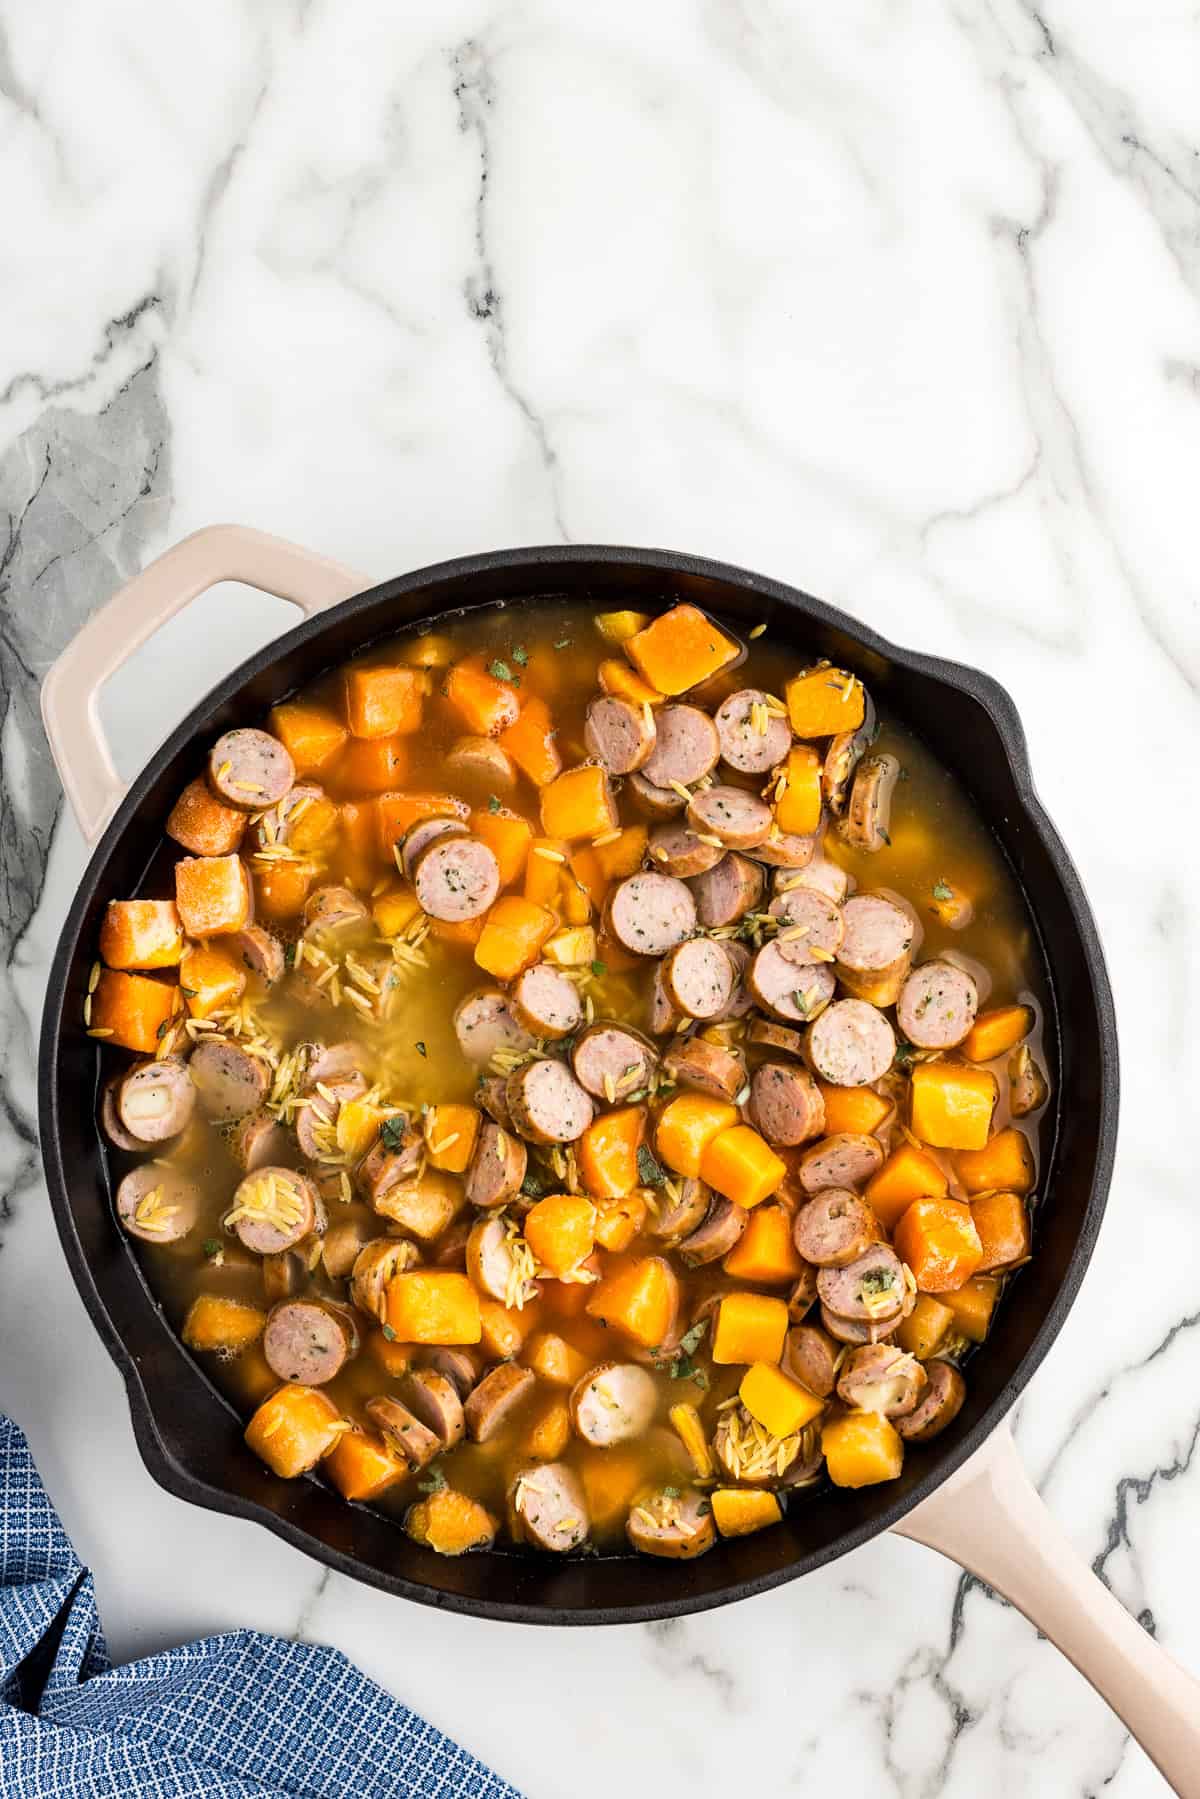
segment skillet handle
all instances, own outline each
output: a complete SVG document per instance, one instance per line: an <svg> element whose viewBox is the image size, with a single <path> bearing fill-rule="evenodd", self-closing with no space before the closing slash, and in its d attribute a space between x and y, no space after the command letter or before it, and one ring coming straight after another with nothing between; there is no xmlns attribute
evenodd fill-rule
<svg viewBox="0 0 1200 1799"><path fill-rule="evenodd" d="M295 604L307 616L373 585L371 579L290 542L246 527L224 524L201 529L170 548L122 587L84 626L49 670L41 690L42 716L51 752L66 794L89 846L96 841L125 790L114 766L97 709L98 692L120 665L162 625L207 589L224 581L236 581Z"/></svg>
<svg viewBox="0 0 1200 1799"><path fill-rule="evenodd" d="M1009 1600L1066 1655L1115 1711L1177 1794L1186 1799L1200 1799L1200 1683L1180 1667L1126 1610L1082 1560L1028 1479L1007 1426L1002 1424L975 1455L938 1490L893 1527L898 1533L942 1552Z"/></svg>

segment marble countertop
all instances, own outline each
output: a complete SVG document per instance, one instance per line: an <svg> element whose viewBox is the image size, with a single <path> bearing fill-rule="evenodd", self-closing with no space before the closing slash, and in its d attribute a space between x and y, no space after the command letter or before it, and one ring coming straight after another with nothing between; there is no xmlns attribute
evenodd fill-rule
<svg viewBox="0 0 1200 1799"><path fill-rule="evenodd" d="M20 1421L98 1591L116 1657L242 1623L333 1643L537 1798L737 1791L750 1764L762 1793L1152 1795L1163 1785L1091 1689L1015 1611L925 1549L886 1538L793 1586L705 1617L568 1636L479 1623L408 1606L327 1573L254 1526L191 1509L154 1486L137 1457L121 1386L67 1275L47 1207L35 1140L34 1042L48 962L83 856L36 723L39 677L86 616L159 549L201 524L235 518L302 541L377 577L496 544L609 540L705 552L798 583L903 642L987 666L1021 706L1040 791L1081 868L1110 958L1125 1056L1122 1132L1108 1220L1080 1299L1015 1418L1025 1462L1083 1557L1182 1663L1200 1670L1200 1290L1192 1144L1200 1059L1194 820L1200 650L1196 476L1200 460L1200 173L1195 104L1200 22L1180 5L966 0L951 8L862 0L819 10L795 0L673 0L582 9L557 0L445 0L435 7L222 0L203 8L42 5L0 7L0 170L7 199L0 305L0 745L0 1406ZM128 773L220 673L291 620L288 608L226 588L177 621L110 686L103 708Z"/></svg>

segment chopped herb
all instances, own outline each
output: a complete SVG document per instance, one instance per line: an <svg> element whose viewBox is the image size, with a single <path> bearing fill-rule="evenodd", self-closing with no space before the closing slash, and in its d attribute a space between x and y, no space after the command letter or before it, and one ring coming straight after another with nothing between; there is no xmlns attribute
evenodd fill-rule
<svg viewBox="0 0 1200 1799"><path fill-rule="evenodd" d="M161 1041L171 1027L173 1022L169 1019L165 1019L157 1026L156 1033L156 1040ZM190 990L181 989L188 997L192 996Z"/></svg>
<svg viewBox="0 0 1200 1799"><path fill-rule="evenodd" d="M949 901L953 896L953 889L945 880L939 879L934 885L932 891L934 899L940 901Z"/></svg>
<svg viewBox="0 0 1200 1799"><path fill-rule="evenodd" d="M431 1464L427 1472L427 1477L418 1483L418 1488L421 1492L431 1494L444 1490L447 1486L446 1476L443 1471L434 1464Z"/></svg>
<svg viewBox="0 0 1200 1799"><path fill-rule="evenodd" d="M894 1066L902 1070L910 1067L915 1057L915 1047L909 1042L902 1040L897 1043L894 1058Z"/></svg>
<svg viewBox="0 0 1200 1799"><path fill-rule="evenodd" d="M417 1051L423 1058L427 1057L428 1052L425 1042L418 1039L415 1045Z"/></svg>
<svg viewBox="0 0 1200 1799"><path fill-rule="evenodd" d="M792 996L794 1004L802 1017L807 1016L808 1010L808 999L806 993L802 990L798 989L794 991Z"/></svg>
<svg viewBox="0 0 1200 1799"><path fill-rule="evenodd" d="M396 1153L401 1149L405 1128L405 1121L402 1114L386 1118L380 1126L379 1139L389 1152Z"/></svg>
<svg viewBox="0 0 1200 1799"><path fill-rule="evenodd" d="M523 668L528 662L528 653L523 645L518 644L514 646L511 652L512 660Z"/></svg>
<svg viewBox="0 0 1200 1799"><path fill-rule="evenodd" d="M706 1373L694 1363L693 1357L708 1328L708 1319L701 1319L686 1332L680 1340L675 1354L667 1366L667 1371L671 1379L692 1380L703 1388L708 1388L708 1379Z"/></svg>
<svg viewBox="0 0 1200 1799"><path fill-rule="evenodd" d="M381 1327L385 1339L390 1342L396 1340L396 1332L388 1323L384 1322Z"/></svg>
<svg viewBox="0 0 1200 1799"><path fill-rule="evenodd" d="M600 960L593 960L590 965L592 975L598 977L603 977L607 972L607 967L604 961Z"/></svg>
<svg viewBox="0 0 1200 1799"><path fill-rule="evenodd" d="M221 1252L222 1245L218 1239L211 1238L204 1240L203 1247L203 1253L206 1258L212 1258Z"/></svg>
<svg viewBox="0 0 1200 1799"><path fill-rule="evenodd" d="M665 1184L666 1174L650 1150L646 1145L640 1145L637 1152L637 1167L639 1179L644 1185L657 1187Z"/></svg>
<svg viewBox="0 0 1200 1799"><path fill-rule="evenodd" d="M861 1288L864 1294L879 1295L892 1291L895 1283L895 1273L889 1268L877 1268L869 1270L861 1278Z"/></svg>
<svg viewBox="0 0 1200 1799"><path fill-rule="evenodd" d="M703 1498L696 1504L696 1516L706 1516L710 1514L711 1510L711 1504L707 1498Z"/></svg>
<svg viewBox="0 0 1200 1799"><path fill-rule="evenodd" d="M537 1175L530 1171L524 1176L521 1185L520 1192L526 1197L537 1200L546 1196L550 1189Z"/></svg>
<svg viewBox="0 0 1200 1799"><path fill-rule="evenodd" d="M891 848L891 839L889 833L882 826L878 826L878 833L887 847Z"/></svg>
<svg viewBox="0 0 1200 1799"><path fill-rule="evenodd" d="M663 1496L671 1500L675 1500L681 1497L681 1490L674 1486L664 1486L661 1490Z"/></svg>
<svg viewBox="0 0 1200 1799"><path fill-rule="evenodd" d="M692 1354L698 1347L708 1329L708 1320L705 1318L700 1320L689 1329L680 1340L679 1351L688 1355Z"/></svg>
<svg viewBox="0 0 1200 1799"><path fill-rule="evenodd" d="M501 809L501 803L497 795L491 794L488 799L488 809L490 814L497 814Z"/></svg>
<svg viewBox="0 0 1200 1799"><path fill-rule="evenodd" d="M561 651L569 647L572 641L568 638L554 643L554 647L555 651Z"/></svg>
<svg viewBox="0 0 1200 1799"><path fill-rule="evenodd" d="M500 659L495 659L489 664L488 671L494 678L512 683L513 677L512 670L506 662Z"/></svg>
<svg viewBox="0 0 1200 1799"><path fill-rule="evenodd" d="M296 957L297 947L296 942L290 942L285 946L284 955L285 967L290 969L294 967Z"/></svg>

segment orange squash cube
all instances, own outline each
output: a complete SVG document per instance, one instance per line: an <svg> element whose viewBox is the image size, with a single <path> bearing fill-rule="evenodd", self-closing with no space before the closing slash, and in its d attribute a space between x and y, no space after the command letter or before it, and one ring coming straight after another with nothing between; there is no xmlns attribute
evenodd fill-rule
<svg viewBox="0 0 1200 1799"><path fill-rule="evenodd" d="M192 853L201 856L221 856L238 850L248 824L248 814L219 802L203 778L198 778L184 788L168 817L165 828L167 834Z"/></svg>
<svg viewBox="0 0 1200 1799"><path fill-rule="evenodd" d="M625 652L644 679L653 688L664 695L679 695L705 681L737 657L738 647L698 608L686 603L675 606L625 642Z"/></svg>
<svg viewBox="0 0 1200 1799"><path fill-rule="evenodd" d="M563 840L535 836L531 840L526 861L523 892L526 899L546 908L558 906L562 877L568 861L569 845Z"/></svg>
<svg viewBox="0 0 1200 1799"><path fill-rule="evenodd" d="M526 700L516 721L501 732L498 741L525 775L538 787L545 787L558 776L562 768L562 761L556 745L556 735L549 708L543 698L531 694Z"/></svg>
<svg viewBox="0 0 1200 1799"><path fill-rule="evenodd" d="M352 736L367 739L415 734L421 728L425 682L421 672L405 665L378 667L351 667L344 674L344 691L347 722Z"/></svg>
<svg viewBox="0 0 1200 1799"><path fill-rule="evenodd" d="M954 1315L947 1303L929 1294L918 1294L911 1314L901 1323L895 1334L895 1340L902 1349L923 1361L929 1359L937 1354L954 1322Z"/></svg>
<svg viewBox="0 0 1200 1799"><path fill-rule="evenodd" d="M602 767L590 764L564 771L541 791L541 820L543 832L550 837L575 842L605 834L620 826L609 778Z"/></svg>
<svg viewBox="0 0 1200 1799"><path fill-rule="evenodd" d="M618 657L602 661L597 672L599 686L604 693L627 699L639 707L644 703L656 707L665 703L666 696L650 685L625 662Z"/></svg>
<svg viewBox="0 0 1200 1799"><path fill-rule="evenodd" d="M706 1143L701 1155L700 1176L716 1191L749 1211L777 1191L788 1172L787 1165L771 1148L760 1134L750 1126L738 1124L720 1133Z"/></svg>
<svg viewBox="0 0 1200 1799"><path fill-rule="evenodd" d="M282 702L272 709L269 720L270 731L286 748L299 775L319 773L331 762L346 741L347 732L343 723L326 708L299 701Z"/></svg>
<svg viewBox="0 0 1200 1799"><path fill-rule="evenodd" d="M398 791L383 794L373 803L376 826L376 852L391 865L394 861L394 852L413 825L424 820L439 817L455 818L465 823L469 816L469 808L464 801L450 794L440 793ZM343 821L349 808L343 808Z"/></svg>
<svg viewBox="0 0 1200 1799"><path fill-rule="evenodd" d="M1024 1195L1033 1189L1035 1172L1032 1150L1024 1133L1012 1126L997 1133L981 1147L962 1151L955 1158L955 1167L962 1185L970 1195L999 1189Z"/></svg>
<svg viewBox="0 0 1200 1799"><path fill-rule="evenodd" d="M409 755L407 739L395 734L387 737L354 737L347 743L327 777L336 790L345 795L382 794L396 789L401 785L407 771Z"/></svg>
<svg viewBox="0 0 1200 1799"><path fill-rule="evenodd" d="M827 1472L832 1482L839 1487L857 1488L898 1478L903 1466L904 1444L894 1427L880 1412L849 1412L831 1418L823 1425L821 1437Z"/></svg>
<svg viewBox="0 0 1200 1799"><path fill-rule="evenodd" d="M269 922L286 922L300 915L318 872L315 864L305 861L281 860L256 864L254 876L255 910L260 919Z"/></svg>
<svg viewBox="0 0 1200 1799"><path fill-rule="evenodd" d="M475 947L474 956L478 965L501 981L511 981L536 961L543 945L555 929L556 921L551 912L519 896L508 895L496 901L487 916Z"/></svg>
<svg viewBox="0 0 1200 1799"><path fill-rule="evenodd" d="M806 671L786 682L785 694L791 726L795 736L807 739L831 736L855 730L862 724L865 714L865 697L862 682L846 671L827 665Z"/></svg>
<svg viewBox="0 0 1200 1799"><path fill-rule="evenodd" d="M518 1355L536 1327L539 1314L538 1305L527 1303L521 1308L508 1308L498 1301L487 1296L480 1296L481 1329L480 1346L488 1360L512 1359Z"/></svg>
<svg viewBox="0 0 1200 1799"><path fill-rule="evenodd" d="M176 984L157 981L147 976L104 969L91 996L90 1034L109 1040L116 1046L154 1056L179 1007L179 990Z"/></svg>
<svg viewBox="0 0 1200 1799"><path fill-rule="evenodd" d="M736 1125L739 1114L735 1106L697 1092L685 1092L675 1096L661 1112L656 1128L655 1141L659 1156L674 1173L694 1178L700 1177L702 1157L708 1144L721 1133Z"/></svg>
<svg viewBox="0 0 1200 1799"><path fill-rule="evenodd" d="M911 1203L918 1198L942 1198L948 1190L948 1179L933 1157L905 1140L897 1148L875 1175L866 1183L865 1196L885 1229L890 1231Z"/></svg>
<svg viewBox="0 0 1200 1799"><path fill-rule="evenodd" d="M475 1500L451 1487L444 1487L413 1505L406 1516L404 1528L412 1540L445 1556L455 1556L490 1546L498 1528L498 1520Z"/></svg>
<svg viewBox="0 0 1200 1799"><path fill-rule="evenodd" d="M818 1080L817 1085L825 1105L825 1133L830 1135L843 1133L869 1135L874 1133L892 1109L891 1103L869 1087L846 1088Z"/></svg>
<svg viewBox="0 0 1200 1799"><path fill-rule="evenodd" d="M599 1115L580 1137L576 1151L581 1178L588 1193L595 1199L620 1198L633 1192L641 1183L638 1165L638 1150L644 1140L647 1114L644 1106L631 1106L616 1109Z"/></svg>
<svg viewBox="0 0 1200 1799"><path fill-rule="evenodd" d="M911 1124L914 1135L933 1147L962 1150L982 1149L986 1143L997 1095L996 1079L988 1070L952 1061L917 1063L911 1073Z"/></svg>
<svg viewBox="0 0 1200 1799"><path fill-rule="evenodd" d="M180 963L179 989L191 1017L207 1018L215 1011L235 1004L246 990L246 970L223 951L209 944L189 946Z"/></svg>
<svg viewBox="0 0 1200 1799"><path fill-rule="evenodd" d="M957 1290L977 1271L982 1257L982 1247L968 1205L947 1198L915 1200L895 1226L893 1242L896 1253L910 1267L919 1291L938 1294Z"/></svg>
<svg viewBox="0 0 1200 1799"><path fill-rule="evenodd" d="M787 1375L772 1362L755 1362L749 1366L738 1387L739 1398L751 1416L773 1436L780 1438L791 1436L819 1416L824 1407L823 1401Z"/></svg>
<svg viewBox="0 0 1200 1799"><path fill-rule="evenodd" d="M644 1229L648 1210L645 1200L640 1193L632 1192L624 1196L599 1201L596 1206L595 1242L598 1248L617 1253L627 1250Z"/></svg>
<svg viewBox="0 0 1200 1799"><path fill-rule="evenodd" d="M669 1263L660 1256L633 1261L601 1279L592 1291L585 1310L590 1316L619 1331L644 1348L653 1349L668 1340L679 1303L679 1282Z"/></svg>
<svg viewBox="0 0 1200 1799"><path fill-rule="evenodd" d="M533 1205L524 1219L524 1236L537 1261L555 1278L571 1272L591 1254L595 1242L596 1208L590 1200L582 1196L564 1193L548 1195Z"/></svg>
<svg viewBox="0 0 1200 1799"><path fill-rule="evenodd" d="M1012 1005L981 1012L960 1047L960 1053L970 1062L987 1062L1006 1055L1028 1035L1035 1023L1032 1008L1022 1005Z"/></svg>
<svg viewBox="0 0 1200 1799"><path fill-rule="evenodd" d="M178 965L183 952L183 929L176 906L171 900L109 901L100 933L100 955L109 967L121 970L148 970Z"/></svg>
<svg viewBox="0 0 1200 1799"><path fill-rule="evenodd" d="M249 876L245 865L237 855L220 857L182 858L175 864L176 905L184 930L193 939L236 933L249 923L252 915L252 896Z"/></svg>
<svg viewBox="0 0 1200 1799"><path fill-rule="evenodd" d="M786 1302L778 1297L740 1291L724 1295L718 1304L712 1339L711 1353L713 1362L722 1365L762 1362L775 1365L779 1363L789 1322Z"/></svg>
<svg viewBox="0 0 1200 1799"><path fill-rule="evenodd" d="M966 1281L961 1288L945 1296L945 1303L953 1314L956 1328L972 1342L981 1342L985 1339L1000 1289L999 1279L992 1275L977 1274Z"/></svg>
<svg viewBox="0 0 1200 1799"><path fill-rule="evenodd" d="M447 701L463 720L472 734L483 736L498 736L518 721L519 703L514 685L491 672L484 664L482 657L470 657L457 663L449 670L444 690Z"/></svg>
<svg viewBox="0 0 1200 1799"><path fill-rule="evenodd" d="M456 1174L464 1173L472 1158L481 1122L481 1115L475 1107L459 1104L438 1104L430 1107L424 1117L423 1133L425 1139L427 1160L434 1168Z"/></svg>
<svg viewBox="0 0 1200 1799"><path fill-rule="evenodd" d="M356 1428L341 1434L335 1446L325 1460L325 1472L344 1499L369 1503L403 1479L407 1473L406 1465L375 1435Z"/></svg>
<svg viewBox="0 0 1200 1799"><path fill-rule="evenodd" d="M984 1252L978 1268L980 1274L1014 1267L1026 1261L1030 1254L1030 1226L1028 1213L1023 1197L1013 1192L991 1191L980 1194L971 1204L970 1211Z"/></svg>
<svg viewBox="0 0 1200 1799"><path fill-rule="evenodd" d="M533 829L526 819L504 807L494 811L482 809L470 813L470 830L493 851L498 863L501 889L509 887L522 878L533 837Z"/></svg>
<svg viewBox="0 0 1200 1799"><path fill-rule="evenodd" d="M725 1538L746 1535L779 1522L782 1516L779 1500L774 1493L760 1488L717 1487L710 1496L713 1518L720 1535Z"/></svg>
<svg viewBox="0 0 1200 1799"><path fill-rule="evenodd" d="M594 851L604 883L627 878L641 867L646 851L648 839L647 827L639 824L623 828L618 837L611 841L597 845Z"/></svg>
<svg viewBox="0 0 1200 1799"><path fill-rule="evenodd" d="M774 801L774 818L781 832L810 837L818 830L821 818L821 760L808 745L795 745L788 753L784 766L783 789Z"/></svg>
<svg viewBox="0 0 1200 1799"><path fill-rule="evenodd" d="M726 1273L734 1279L766 1285L793 1282L803 1271L804 1263L795 1248L792 1235L792 1215L781 1206L769 1203L752 1211L740 1240L725 1256L722 1264Z"/></svg>
<svg viewBox="0 0 1200 1799"><path fill-rule="evenodd" d="M403 1341L431 1345L471 1345L481 1340L481 1321L479 1295L466 1275L457 1271L430 1269L413 1269L395 1275L388 1284L386 1296L387 1322L397 1337Z"/></svg>
<svg viewBox="0 0 1200 1799"><path fill-rule="evenodd" d="M200 1294L192 1302L181 1329L182 1341L190 1348L199 1352L218 1352L229 1357L240 1354L260 1338L266 1323L266 1312L245 1302L216 1294Z"/></svg>
<svg viewBox="0 0 1200 1799"><path fill-rule="evenodd" d="M553 1461L563 1454L571 1439L571 1421L569 1407L565 1399L559 1395L554 1395L544 1402L527 1431L522 1447L523 1454L542 1461Z"/></svg>
<svg viewBox="0 0 1200 1799"><path fill-rule="evenodd" d="M258 1407L245 1429L244 1438L251 1450L280 1478L295 1478L309 1471L334 1448L344 1429L344 1422L334 1402L322 1391L299 1384L290 1383L281 1387Z"/></svg>
<svg viewBox="0 0 1200 1799"><path fill-rule="evenodd" d="M581 1379L591 1365L590 1359L557 1333L540 1332L530 1337L522 1359L524 1364L550 1385L562 1387L572 1387Z"/></svg>

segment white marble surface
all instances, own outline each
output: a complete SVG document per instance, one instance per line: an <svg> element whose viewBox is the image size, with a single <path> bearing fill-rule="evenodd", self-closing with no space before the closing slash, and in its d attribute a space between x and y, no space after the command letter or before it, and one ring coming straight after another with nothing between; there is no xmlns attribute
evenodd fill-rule
<svg viewBox="0 0 1200 1799"><path fill-rule="evenodd" d="M377 576L499 543L614 540L704 551L797 582L906 642L988 665L1022 707L1040 788L1084 873L1110 956L1125 1049L1123 1130L1108 1222L1083 1294L1017 1417L1023 1456L1081 1552L1181 1660L1200 1670L1200 1289L1193 1144L1200 1056L1194 824L1200 642L1196 476L1200 461L1200 20L1178 0L963 0L951 7L900 0L666 0L583 9L564 0L216 1L0 4L0 170L7 222L0 250L0 682L4 792L0 821L0 1405L20 1420L98 1590L118 1657L219 1627L248 1623L336 1643L537 1798L734 1792L811 1793L1151 1795L1163 1785L1090 1689L1017 1614L923 1549L889 1539L772 1596L677 1624L560 1636L435 1615L329 1576L256 1528L190 1509L155 1488L137 1458L120 1384L69 1282L49 1217L34 1141L33 1038L49 956L83 854L34 723L37 679L85 615L162 545L207 521L236 518L304 541ZM281 628L287 611L226 589L182 620L111 689L106 708L128 768L239 653Z"/></svg>

